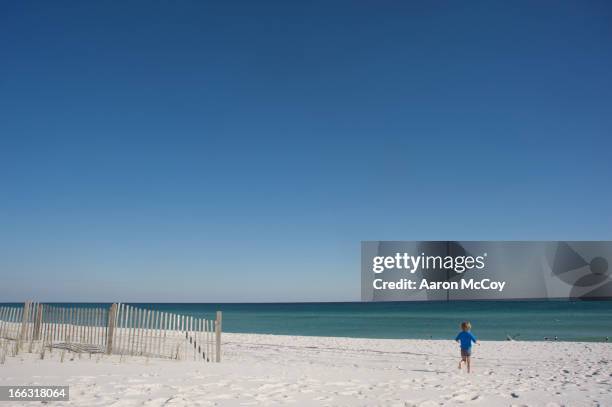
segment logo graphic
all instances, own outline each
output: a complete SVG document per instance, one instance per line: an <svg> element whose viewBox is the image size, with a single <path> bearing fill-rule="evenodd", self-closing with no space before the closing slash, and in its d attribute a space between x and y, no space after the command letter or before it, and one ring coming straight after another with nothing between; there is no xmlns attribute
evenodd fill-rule
<svg viewBox="0 0 612 407"><path fill-rule="evenodd" d="M586 245L582 242L573 243L569 242L558 242L553 249L555 254L549 257L549 265L554 276L569 285L571 289L569 297L576 299L587 299L608 298L612 297L612 280L610 276L609 263L607 259L599 255L593 255L592 245Z"/></svg>

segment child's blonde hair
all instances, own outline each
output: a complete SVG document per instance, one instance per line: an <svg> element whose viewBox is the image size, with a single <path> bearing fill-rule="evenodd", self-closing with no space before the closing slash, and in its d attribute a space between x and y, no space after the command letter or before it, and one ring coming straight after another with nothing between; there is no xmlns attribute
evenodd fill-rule
<svg viewBox="0 0 612 407"><path fill-rule="evenodd" d="M471 328L471 323L468 321L463 321L461 324L461 329L464 331L469 331Z"/></svg>

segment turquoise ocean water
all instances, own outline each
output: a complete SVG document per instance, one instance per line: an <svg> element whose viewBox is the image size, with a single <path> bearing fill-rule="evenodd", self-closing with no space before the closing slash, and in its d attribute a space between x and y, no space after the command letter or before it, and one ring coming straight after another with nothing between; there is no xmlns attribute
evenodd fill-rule
<svg viewBox="0 0 612 407"><path fill-rule="evenodd" d="M546 337L569 341L604 341L607 336L612 343L612 301L463 301L456 302L314 303L234 303L230 304L172 303L131 303L131 305L201 317L212 318L216 310L223 310L223 330L227 332L378 338L424 338L445 339L454 338L459 329L459 323L463 320L471 320L474 334L485 340L504 340L508 334L519 340L542 340ZM89 307L109 304L62 303L56 305L74 305Z"/></svg>

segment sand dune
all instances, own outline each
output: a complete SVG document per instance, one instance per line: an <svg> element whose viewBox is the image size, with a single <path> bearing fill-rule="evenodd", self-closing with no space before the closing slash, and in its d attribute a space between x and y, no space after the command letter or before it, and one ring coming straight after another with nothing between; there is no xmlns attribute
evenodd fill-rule
<svg viewBox="0 0 612 407"><path fill-rule="evenodd" d="M458 348L452 341L337 338L282 336L246 334L224 334L222 364L127 357L94 355L69 355L61 364L58 350L41 361L38 354L21 353L16 357L8 357L4 365L0 365L0 385L70 385L70 402L53 402L59 406L207 406L269 405L418 406L463 405L498 406L612 406L612 344L600 343L538 342L483 342L474 351L474 374L457 370Z"/></svg>

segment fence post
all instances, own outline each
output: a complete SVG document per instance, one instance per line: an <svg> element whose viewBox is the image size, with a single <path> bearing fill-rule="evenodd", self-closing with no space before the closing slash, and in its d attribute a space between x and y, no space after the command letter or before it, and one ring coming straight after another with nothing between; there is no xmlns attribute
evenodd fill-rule
<svg viewBox="0 0 612 407"><path fill-rule="evenodd" d="M40 340L42 336L42 320L43 306L42 304L38 304L36 316L36 319L34 327L35 327L34 339L36 340Z"/></svg>
<svg viewBox="0 0 612 407"><path fill-rule="evenodd" d="M113 303L111 306L108 316L107 345L106 353L111 355L113 347L113 340L116 324L116 320L115 316L117 311L117 304Z"/></svg>
<svg viewBox="0 0 612 407"><path fill-rule="evenodd" d="M221 342L222 320L222 312L217 310L215 324L216 346L216 362L221 362Z"/></svg>
<svg viewBox="0 0 612 407"><path fill-rule="evenodd" d="M31 301L25 301L22 316L22 322L20 331L19 336L19 342L20 342L25 339L27 340L27 327L29 320L30 309L31 305Z"/></svg>

